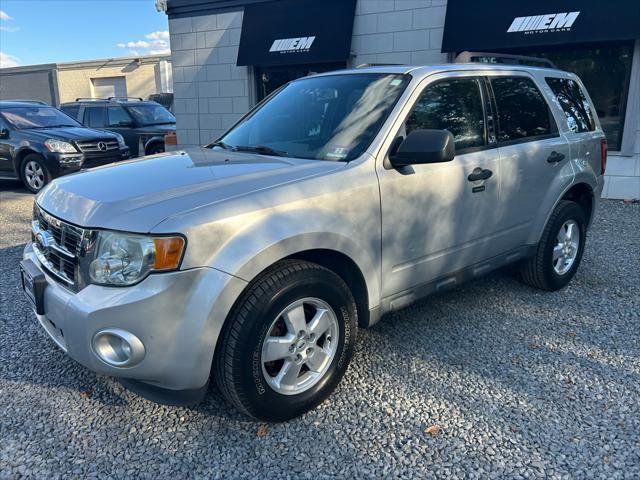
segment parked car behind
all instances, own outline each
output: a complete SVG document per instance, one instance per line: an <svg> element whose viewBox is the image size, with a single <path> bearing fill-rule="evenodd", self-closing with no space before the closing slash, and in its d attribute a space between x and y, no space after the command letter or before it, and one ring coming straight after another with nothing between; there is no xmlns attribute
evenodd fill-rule
<svg viewBox="0 0 640 480"><path fill-rule="evenodd" d="M129 150L120 134L87 128L61 111L42 102L20 100L22 101L0 101L0 178L22 180L26 187L33 192L38 192L53 178L85 168L97 166L128 158Z"/></svg>
<svg viewBox="0 0 640 480"><path fill-rule="evenodd" d="M165 151L164 135L170 132L175 132L175 117L165 107L154 101L144 101L138 98L122 98L110 97L106 99L78 99L74 102L65 103L60 106L61 110L91 128L105 129L122 135L133 157L160 153Z"/></svg>

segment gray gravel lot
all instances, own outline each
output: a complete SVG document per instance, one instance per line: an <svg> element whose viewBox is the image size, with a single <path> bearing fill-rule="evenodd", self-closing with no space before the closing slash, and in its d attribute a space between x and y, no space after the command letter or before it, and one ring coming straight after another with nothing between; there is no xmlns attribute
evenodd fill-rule
<svg viewBox="0 0 640 480"><path fill-rule="evenodd" d="M640 206L605 200L589 237L580 271L566 290L547 294L522 285L508 272L499 272L391 315L374 328L361 332L356 357L337 392L316 410L290 423L263 425L246 419L224 403L219 393L212 390L205 403L194 409L159 406L134 396L111 379L94 375L64 355L43 333L21 294L17 263L28 234L32 198L17 183L0 182L0 478L112 477L177 478L194 477L259 478L386 477L534 478L542 476L576 478L640 478Z"/></svg>

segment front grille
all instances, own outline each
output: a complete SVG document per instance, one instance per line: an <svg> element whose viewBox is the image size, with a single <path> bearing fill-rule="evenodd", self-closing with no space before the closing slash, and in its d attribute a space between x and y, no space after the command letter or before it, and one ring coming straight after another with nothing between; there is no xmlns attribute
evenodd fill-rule
<svg viewBox="0 0 640 480"><path fill-rule="evenodd" d="M97 139L99 140L83 141L76 142L79 149L84 153L100 153L112 151L119 149L119 144L117 140L107 139L109 140L101 140Z"/></svg>
<svg viewBox="0 0 640 480"><path fill-rule="evenodd" d="M85 236L85 230L65 222L49 214L35 204L32 225L33 248L40 263L58 280L70 287L75 287L78 271L78 259L81 253L83 240Z"/></svg>

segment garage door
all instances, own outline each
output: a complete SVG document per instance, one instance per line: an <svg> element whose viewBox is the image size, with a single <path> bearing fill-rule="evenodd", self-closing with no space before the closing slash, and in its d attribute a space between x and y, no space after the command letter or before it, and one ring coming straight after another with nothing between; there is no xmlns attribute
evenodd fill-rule
<svg viewBox="0 0 640 480"><path fill-rule="evenodd" d="M92 79L93 97L97 98L120 97L126 97L127 95L125 77L108 77L106 78L96 78Z"/></svg>

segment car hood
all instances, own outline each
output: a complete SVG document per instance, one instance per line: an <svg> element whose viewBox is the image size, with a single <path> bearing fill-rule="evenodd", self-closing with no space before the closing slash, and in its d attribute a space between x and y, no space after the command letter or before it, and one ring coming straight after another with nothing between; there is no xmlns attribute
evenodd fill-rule
<svg viewBox="0 0 640 480"><path fill-rule="evenodd" d="M51 138L66 141L72 141L87 140L100 138L116 139L115 135L109 132L85 127L59 127L61 128L32 129L22 130L23 132L27 132L32 138L36 138L44 140Z"/></svg>
<svg viewBox="0 0 640 480"><path fill-rule="evenodd" d="M266 156L249 153L217 151L201 147L136 159L106 166L56 179L39 194L36 202L46 211L67 221L84 227L103 228L142 233L147 233L166 218L201 207L207 206L262 190L273 188L309 177L324 174L344 167L345 163Z"/></svg>

